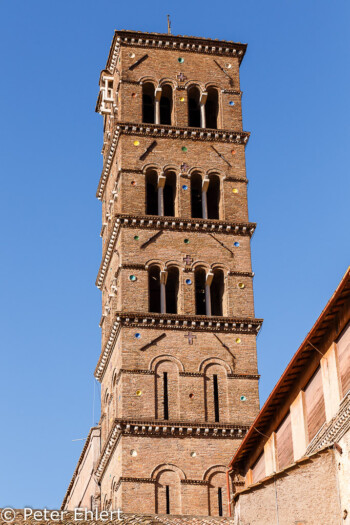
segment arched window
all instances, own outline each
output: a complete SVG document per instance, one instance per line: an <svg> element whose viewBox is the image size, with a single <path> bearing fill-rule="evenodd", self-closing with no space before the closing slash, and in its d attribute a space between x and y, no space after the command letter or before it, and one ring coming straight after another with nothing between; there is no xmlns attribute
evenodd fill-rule
<svg viewBox="0 0 350 525"><path fill-rule="evenodd" d="M211 284L210 288L211 308L211 315L216 316L223 316L223 307L224 285L224 275L222 270L214 270L214 275Z"/></svg>
<svg viewBox="0 0 350 525"><path fill-rule="evenodd" d="M195 86L191 86L188 91L188 127L200 127L200 108L199 104L200 96L200 90Z"/></svg>
<svg viewBox="0 0 350 525"><path fill-rule="evenodd" d="M157 313L161 313L161 307L160 284L160 268L157 266L151 266L148 273L149 287L149 312Z"/></svg>
<svg viewBox="0 0 350 525"><path fill-rule="evenodd" d="M211 175L209 178L209 185L207 191L207 207L208 219L219 219L220 197L220 178L216 175Z"/></svg>
<svg viewBox="0 0 350 525"><path fill-rule="evenodd" d="M197 268L195 271L195 301L196 315L206 315L206 292L205 288L206 278L206 271L202 268Z"/></svg>
<svg viewBox="0 0 350 525"><path fill-rule="evenodd" d="M202 201L202 178L199 173L195 173L191 175L191 218L203 218Z"/></svg>
<svg viewBox="0 0 350 525"><path fill-rule="evenodd" d="M218 101L218 91L214 88L210 88L207 90L208 94L205 106L206 128L217 129L218 113L219 106Z"/></svg>
<svg viewBox="0 0 350 525"><path fill-rule="evenodd" d="M169 469L165 469L158 475L156 483L156 508L155 510L157 514L172 514L174 515L181 514L181 501L180 497L181 491L180 479L177 473Z"/></svg>
<svg viewBox="0 0 350 525"><path fill-rule="evenodd" d="M173 106L172 97L172 89L170 85L166 85L162 87L162 92L160 100L160 124L171 125L172 115L172 104Z"/></svg>
<svg viewBox="0 0 350 525"><path fill-rule="evenodd" d="M227 501L226 488L226 475L222 467L219 472L215 472L210 476L208 485L209 493L209 516L227 516L227 507L225 503Z"/></svg>
<svg viewBox="0 0 350 525"><path fill-rule="evenodd" d="M166 313L171 313L176 314L178 310L178 300L179 278L179 272L178 268L174 267L170 267L167 272L166 291Z"/></svg>
<svg viewBox="0 0 350 525"><path fill-rule="evenodd" d="M146 215L158 215L158 194L157 183L158 177L156 171L150 171L146 173Z"/></svg>
<svg viewBox="0 0 350 525"><path fill-rule="evenodd" d="M175 215L176 188L176 175L173 171L168 173L166 173L166 177L165 184L163 192L164 210L164 216L169 216L174 217Z"/></svg>
<svg viewBox="0 0 350 525"><path fill-rule="evenodd" d="M159 362L155 369L155 403L156 401L155 411L156 419L161 420L176 420L179 416L180 407L179 406L179 368L175 362L168 360Z"/></svg>
<svg viewBox="0 0 350 525"><path fill-rule="evenodd" d="M153 83L145 83L142 87L142 119L143 123L154 123L155 103L155 89Z"/></svg>
<svg viewBox="0 0 350 525"><path fill-rule="evenodd" d="M205 371L205 411L206 421L213 422L221 422L227 420L228 409L227 386L227 375L225 367L222 364L214 363L208 366Z"/></svg>

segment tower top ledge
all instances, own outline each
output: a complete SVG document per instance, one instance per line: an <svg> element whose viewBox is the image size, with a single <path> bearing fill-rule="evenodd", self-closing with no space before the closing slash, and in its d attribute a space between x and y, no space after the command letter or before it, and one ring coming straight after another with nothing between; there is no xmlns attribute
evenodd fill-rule
<svg viewBox="0 0 350 525"><path fill-rule="evenodd" d="M152 48L174 50L178 50L182 52L192 52L226 57L233 56L237 57L240 64L244 56L248 44L230 41L183 35L174 35L166 33L154 33L125 30L115 30L106 66L107 70L113 73L115 69L119 52L120 46L134 46L142 48Z"/></svg>

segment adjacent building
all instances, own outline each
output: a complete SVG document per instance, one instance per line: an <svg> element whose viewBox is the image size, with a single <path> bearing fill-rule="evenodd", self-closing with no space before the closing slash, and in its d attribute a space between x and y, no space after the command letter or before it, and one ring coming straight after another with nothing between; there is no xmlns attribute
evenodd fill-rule
<svg viewBox="0 0 350 525"><path fill-rule="evenodd" d="M311 330L294 356L267 400L235 454L230 464L233 512L236 525L273 524L328 524L350 523L350 293L350 269L348 269L341 282Z"/></svg>

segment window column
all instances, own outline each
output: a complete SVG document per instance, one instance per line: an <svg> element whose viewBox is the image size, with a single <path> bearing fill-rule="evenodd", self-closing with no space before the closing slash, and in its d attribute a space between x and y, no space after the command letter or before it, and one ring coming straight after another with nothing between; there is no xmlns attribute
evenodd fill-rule
<svg viewBox="0 0 350 525"><path fill-rule="evenodd" d="M207 191L209 186L209 178L204 178L202 182L202 218L207 219L208 217L207 195Z"/></svg>
<svg viewBox="0 0 350 525"><path fill-rule="evenodd" d="M160 274L160 291L161 309L161 313L166 313L166 290L167 272L165 271L161 271Z"/></svg>
<svg viewBox="0 0 350 525"><path fill-rule="evenodd" d="M211 316L211 300L210 287L214 276L213 272L209 271L206 275L205 289L206 307L206 314L207 316Z"/></svg>
<svg viewBox="0 0 350 525"><path fill-rule="evenodd" d="M207 92L203 92L200 96L199 104L200 106L200 126L201 128L205 128L206 126L206 122L205 105L207 98L208 93Z"/></svg>
<svg viewBox="0 0 350 525"><path fill-rule="evenodd" d="M162 93L162 89L161 87L157 87L155 91L155 105L154 112L155 110L154 116L154 120L155 124L160 124L160 101Z"/></svg>
<svg viewBox="0 0 350 525"><path fill-rule="evenodd" d="M164 189L166 178L166 177L162 174L158 176L157 189L158 187L158 215L163 217L164 213Z"/></svg>

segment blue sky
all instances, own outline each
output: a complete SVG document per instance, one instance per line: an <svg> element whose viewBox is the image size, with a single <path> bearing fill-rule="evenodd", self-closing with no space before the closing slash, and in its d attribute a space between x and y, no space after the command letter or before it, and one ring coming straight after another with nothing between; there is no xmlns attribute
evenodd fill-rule
<svg viewBox="0 0 350 525"><path fill-rule="evenodd" d="M249 42L241 70L244 129L253 132L247 150L250 220L259 223L252 244L256 314L266 320L258 339L261 402L263 402L339 282L349 263L349 86L350 3L345 0L272 0L164 2L68 0L0 0L1 117L0 122L1 222L1 340L2 358L1 405L2 431L0 437L2 456L0 506L59 508L84 442L71 440L85 437L93 421L93 373L100 349L100 295L94 284L100 260L100 204L94 196L102 165L102 118L94 113L100 70L105 66L114 28L166 32L166 14L171 13L173 33ZM97 386L95 415L99 406Z"/></svg>

